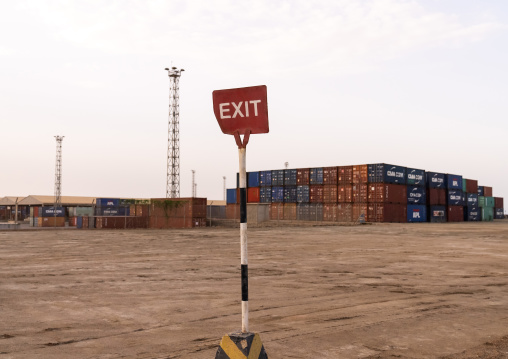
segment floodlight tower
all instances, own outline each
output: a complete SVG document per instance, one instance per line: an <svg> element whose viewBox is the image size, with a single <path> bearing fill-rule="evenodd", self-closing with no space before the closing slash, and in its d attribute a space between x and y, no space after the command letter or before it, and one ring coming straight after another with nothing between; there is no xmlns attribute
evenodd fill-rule
<svg viewBox="0 0 508 359"><path fill-rule="evenodd" d="M191 170L192 172L192 196L193 198L196 197L196 192L195 175L195 170Z"/></svg>
<svg viewBox="0 0 508 359"><path fill-rule="evenodd" d="M226 201L226 176L223 176L223 200Z"/></svg>
<svg viewBox="0 0 508 359"><path fill-rule="evenodd" d="M169 107L168 130L167 168L166 198L180 198L180 161L179 138L179 79L184 69L178 69L175 67L171 67L171 69L165 68L167 70L170 81Z"/></svg>
<svg viewBox="0 0 508 359"><path fill-rule="evenodd" d="M54 136L56 140L57 144L56 155L55 178L54 197L55 195L54 212L56 215L56 208L61 206L61 182L62 160L62 143L64 136Z"/></svg>

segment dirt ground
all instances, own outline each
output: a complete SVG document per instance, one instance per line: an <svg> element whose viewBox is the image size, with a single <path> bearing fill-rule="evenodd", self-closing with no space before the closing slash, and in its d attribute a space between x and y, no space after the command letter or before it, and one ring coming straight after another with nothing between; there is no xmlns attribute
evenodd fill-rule
<svg viewBox="0 0 508 359"><path fill-rule="evenodd" d="M249 272L250 330L260 334L269 358L508 358L508 220L486 223L432 224L383 224L358 226L284 227L249 228ZM64 230L0 232L0 358L214 358L222 336L241 327L239 230L232 228L204 228L187 230Z"/></svg>

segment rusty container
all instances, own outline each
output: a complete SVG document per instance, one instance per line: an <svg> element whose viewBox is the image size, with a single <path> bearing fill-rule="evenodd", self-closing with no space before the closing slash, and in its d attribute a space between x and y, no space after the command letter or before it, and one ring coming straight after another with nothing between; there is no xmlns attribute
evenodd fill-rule
<svg viewBox="0 0 508 359"><path fill-rule="evenodd" d="M338 195L338 189L337 185L324 185L323 188L323 203L337 203Z"/></svg>
<svg viewBox="0 0 508 359"><path fill-rule="evenodd" d="M352 206L352 221L355 222L359 220L362 215L365 221L368 221L368 208L367 203L354 203Z"/></svg>
<svg viewBox="0 0 508 359"><path fill-rule="evenodd" d="M41 223L41 227L65 227L65 217L40 217L39 222Z"/></svg>
<svg viewBox="0 0 508 359"><path fill-rule="evenodd" d="M286 220L296 220L297 218L297 204L295 203L284 203L283 208L283 219Z"/></svg>
<svg viewBox="0 0 508 359"><path fill-rule="evenodd" d="M464 220L464 207L462 206L448 206L447 209L447 216L448 222L463 222Z"/></svg>
<svg viewBox="0 0 508 359"><path fill-rule="evenodd" d="M355 203L367 203L368 201L368 185L365 183L356 183L352 185L352 189L353 201Z"/></svg>
<svg viewBox="0 0 508 359"><path fill-rule="evenodd" d="M302 221L308 221L310 217L310 208L311 204L309 203L299 203L297 206L297 220Z"/></svg>
<svg viewBox="0 0 508 359"><path fill-rule="evenodd" d="M466 179L466 192L468 193L472 193L477 194L478 192L478 181L476 180Z"/></svg>
<svg viewBox="0 0 508 359"><path fill-rule="evenodd" d="M494 197L494 207L497 208L504 208L504 199L501 197Z"/></svg>
<svg viewBox="0 0 508 359"><path fill-rule="evenodd" d="M377 203L394 203L403 204L407 203L407 187L406 185L386 183L370 183L368 186L368 202Z"/></svg>
<svg viewBox="0 0 508 359"><path fill-rule="evenodd" d="M326 185L336 185L338 184L337 179L338 181L338 168L336 167L324 167L323 170L323 184Z"/></svg>
<svg viewBox="0 0 508 359"><path fill-rule="evenodd" d="M77 225L77 217L75 216L73 217L69 217L69 227L76 227Z"/></svg>
<svg viewBox="0 0 508 359"><path fill-rule="evenodd" d="M493 191L492 187L484 186L483 185L484 189L484 197L493 197Z"/></svg>
<svg viewBox="0 0 508 359"><path fill-rule="evenodd" d="M284 204L282 203L272 203L270 206L270 219L273 220L283 220L284 218Z"/></svg>
<svg viewBox="0 0 508 359"><path fill-rule="evenodd" d="M309 185L310 183L310 169L308 168L299 168L301 169L297 169L297 184L298 186L303 185Z"/></svg>
<svg viewBox="0 0 508 359"><path fill-rule="evenodd" d="M352 184L353 182L353 166L340 166L338 167L337 168L337 180L338 184L346 185L348 184Z"/></svg>
<svg viewBox="0 0 508 359"><path fill-rule="evenodd" d="M368 213L367 218L369 222L376 222L399 223L407 223L407 204L391 203L368 203Z"/></svg>
<svg viewBox="0 0 508 359"><path fill-rule="evenodd" d="M337 222L338 221L338 217L337 215L338 211L337 204L329 204L325 203L323 207L323 221L333 222Z"/></svg>
<svg viewBox="0 0 508 359"><path fill-rule="evenodd" d="M340 222L353 222L353 205L350 203L338 203L337 206L337 221Z"/></svg>
<svg viewBox="0 0 508 359"><path fill-rule="evenodd" d="M427 204L433 206L440 206L438 205L445 206L447 203L447 194L446 189L442 188L428 188L427 191Z"/></svg>
<svg viewBox="0 0 508 359"><path fill-rule="evenodd" d="M367 183L368 181L368 165L354 165L352 170L353 172L353 184L362 183Z"/></svg>
<svg viewBox="0 0 508 359"><path fill-rule="evenodd" d="M322 203L324 198L323 199L324 189L323 185L310 185L310 203Z"/></svg>
<svg viewBox="0 0 508 359"><path fill-rule="evenodd" d="M228 203L226 206L226 219L235 220L240 220L240 205L238 204L232 204Z"/></svg>
<svg viewBox="0 0 508 359"><path fill-rule="evenodd" d="M353 201L353 185L351 184L342 184L338 186L338 190L337 201L340 203L352 203Z"/></svg>

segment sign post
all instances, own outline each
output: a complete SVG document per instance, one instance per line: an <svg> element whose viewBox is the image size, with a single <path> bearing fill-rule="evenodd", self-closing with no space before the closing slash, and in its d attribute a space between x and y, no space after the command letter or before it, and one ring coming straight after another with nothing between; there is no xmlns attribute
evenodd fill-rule
<svg viewBox="0 0 508 359"><path fill-rule="evenodd" d="M266 85L259 86L213 91L213 106L215 116L223 133L233 135L238 146L239 158L240 223L241 265L242 332L225 335L222 339L215 359L241 359L245 358L254 359L263 359L268 358L258 334L249 332L248 283L247 219L247 186L246 163L246 147L251 134L269 133L268 121L267 92Z"/></svg>

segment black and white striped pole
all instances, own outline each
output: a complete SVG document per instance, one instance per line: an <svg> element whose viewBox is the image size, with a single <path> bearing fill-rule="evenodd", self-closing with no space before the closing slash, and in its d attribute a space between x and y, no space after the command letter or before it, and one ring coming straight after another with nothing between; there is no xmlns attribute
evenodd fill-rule
<svg viewBox="0 0 508 359"><path fill-rule="evenodd" d="M223 133L234 135L238 147L239 157L239 180L240 210L241 294L242 322L241 331L225 335L222 339L215 358L220 359L266 359L268 358L258 333L249 333L249 308L248 275L247 223L247 182L246 159L246 147L251 134L269 133L268 122L267 97L266 85L252 87L213 91L213 98L214 112Z"/></svg>

